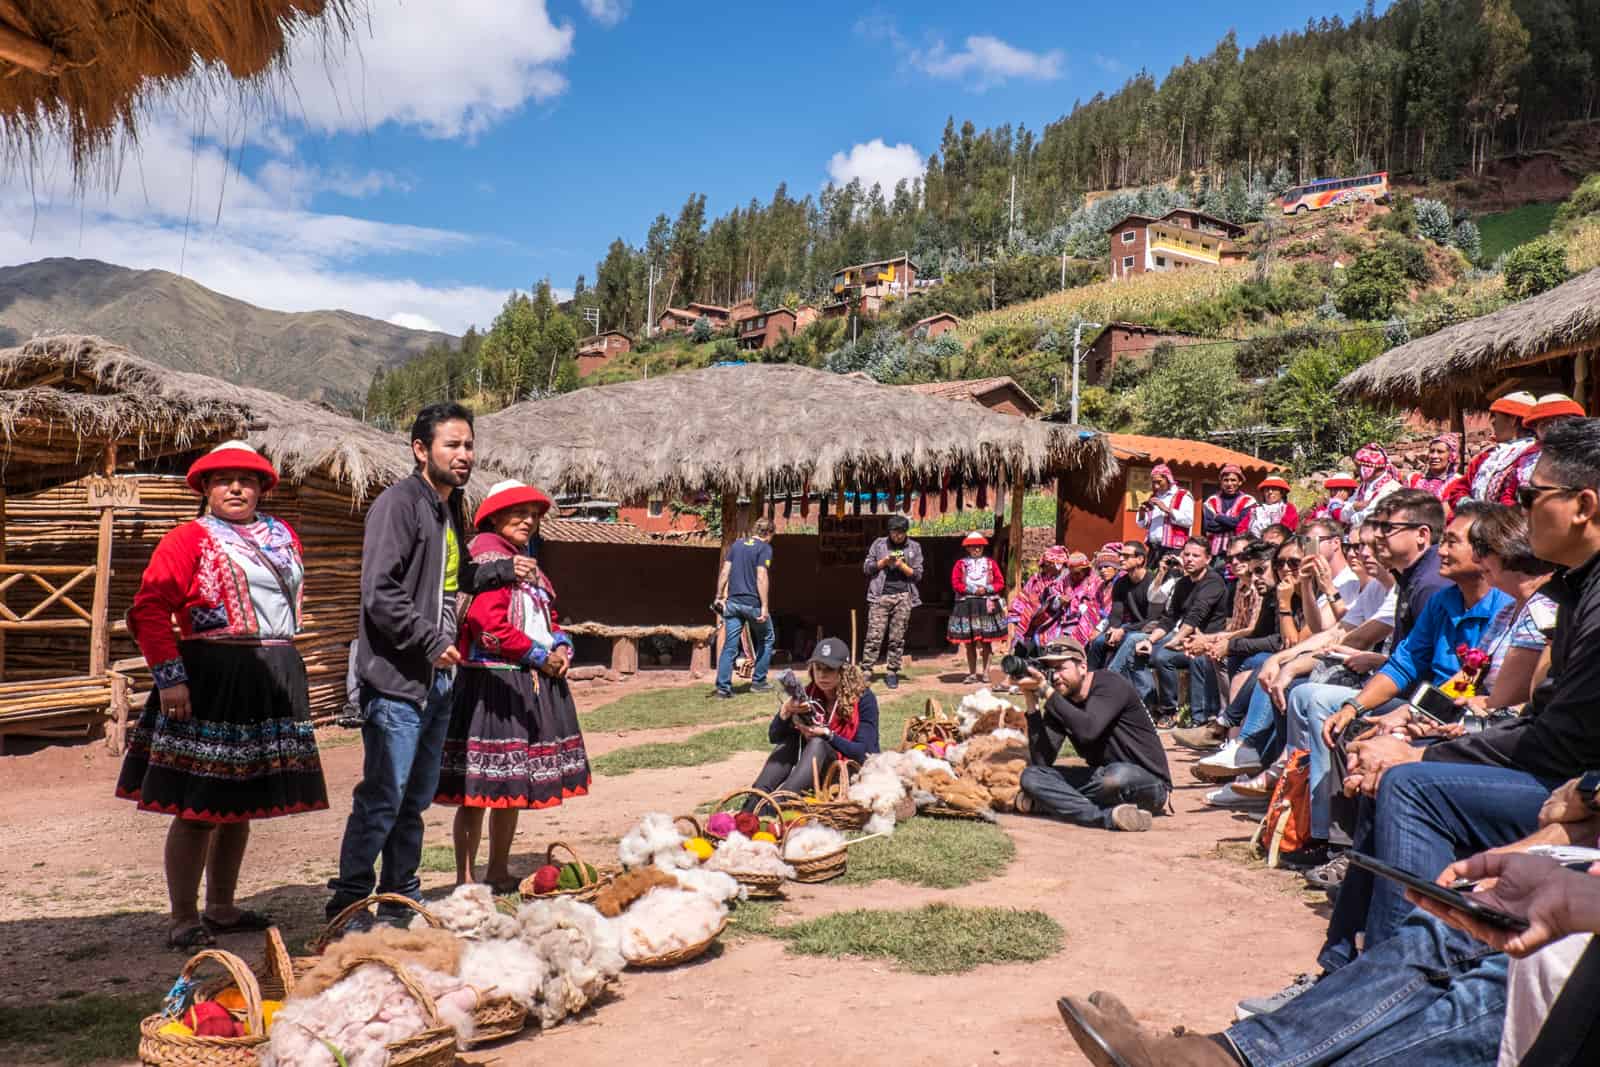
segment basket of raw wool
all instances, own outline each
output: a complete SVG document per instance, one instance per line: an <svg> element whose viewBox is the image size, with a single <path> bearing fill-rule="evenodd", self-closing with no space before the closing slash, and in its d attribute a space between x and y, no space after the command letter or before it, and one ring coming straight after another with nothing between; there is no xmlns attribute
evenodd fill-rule
<svg viewBox="0 0 1600 1067"><path fill-rule="evenodd" d="M138 1052L141 1063L155 1067L257 1067L259 1050L267 1039L267 1026L260 990L255 975L242 958L222 950L209 948L192 956L184 967L164 1009L141 1020ZM216 1002L202 999L192 978L195 971L206 962L221 964L242 996L244 1008L242 1020Z"/></svg>
<svg viewBox="0 0 1600 1067"><path fill-rule="evenodd" d="M942 707L936 699L928 697L923 715L909 717L905 722L900 747L902 751L920 744L924 745L936 742L946 745L959 740L961 735L957 720L943 711Z"/></svg>
<svg viewBox="0 0 1600 1067"><path fill-rule="evenodd" d="M858 771L860 766L849 760L835 759L825 773L819 776L817 765L813 764L813 793L805 802L803 813L819 822L842 832L862 829L871 817L871 810L859 802L849 799L851 769Z"/></svg>
<svg viewBox="0 0 1600 1067"><path fill-rule="evenodd" d="M406 896L386 893L374 895L349 905L333 917L319 935L306 945L308 955L294 958L292 962L292 976L297 977L303 975L318 963L321 955L329 945L342 937L348 924L375 904L389 904L410 910L423 918L430 927L437 929L443 925L424 906Z"/></svg>
<svg viewBox="0 0 1600 1067"><path fill-rule="evenodd" d="M704 866L733 876L752 898L775 898L781 896L782 883L793 876L793 868L783 860L781 851L786 825L780 805L769 793L752 788L732 791L714 803L705 824L706 836L720 843ZM756 798L750 811L743 810L746 797ZM728 809L736 804L740 809L736 815Z"/></svg>
<svg viewBox="0 0 1600 1067"><path fill-rule="evenodd" d="M601 890L615 878L615 870L603 870L586 862L570 844L556 840L547 847L544 865L522 881L518 889L523 900L552 899L565 896L583 903L592 903ZM558 863L558 850L569 857L565 863Z"/></svg>
<svg viewBox="0 0 1600 1067"><path fill-rule="evenodd" d="M809 815L803 814L790 823L783 845L784 860L795 870L793 880L802 883L822 883L842 875L847 871L848 849L844 833Z"/></svg>
<svg viewBox="0 0 1600 1067"><path fill-rule="evenodd" d="M375 964L391 972L421 1009L426 1023L425 1029L405 1039L386 1045L387 1059L383 1061L387 1067L453 1067L456 1062L456 1031L441 1020L434 999L407 971L403 965L383 956L367 956L350 959L342 971L346 977L364 964Z"/></svg>

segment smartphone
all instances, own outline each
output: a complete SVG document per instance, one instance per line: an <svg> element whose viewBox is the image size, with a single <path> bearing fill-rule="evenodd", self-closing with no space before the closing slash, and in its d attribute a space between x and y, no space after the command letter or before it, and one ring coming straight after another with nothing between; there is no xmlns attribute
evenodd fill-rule
<svg viewBox="0 0 1600 1067"><path fill-rule="evenodd" d="M1431 881L1391 866L1369 856L1352 850L1348 854L1351 863L1370 872L1400 883L1422 895L1502 930L1522 931L1530 926L1527 920L1484 904L1458 891L1442 887Z"/></svg>
<svg viewBox="0 0 1600 1067"><path fill-rule="evenodd" d="M1316 654L1315 658L1322 662L1328 663L1341 664L1347 661L1349 657L1348 653L1333 651L1324 651Z"/></svg>
<svg viewBox="0 0 1600 1067"><path fill-rule="evenodd" d="M1409 704L1420 714L1436 723L1452 724L1460 721L1467 709L1428 683L1424 683L1417 686L1407 698Z"/></svg>

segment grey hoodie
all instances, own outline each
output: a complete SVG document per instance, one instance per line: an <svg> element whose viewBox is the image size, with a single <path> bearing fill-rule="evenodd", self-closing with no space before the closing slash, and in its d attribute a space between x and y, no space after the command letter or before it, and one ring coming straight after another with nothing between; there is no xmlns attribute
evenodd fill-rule
<svg viewBox="0 0 1600 1067"><path fill-rule="evenodd" d="M418 471L382 492L370 507L365 526L361 578L362 607L355 668L365 696L375 694L420 706L425 702L433 677L433 663L455 639L456 634L442 624L446 616L443 603L446 521L455 527L459 547L459 591L470 594L514 582L513 560L501 559L475 565L469 556L461 489L451 493L448 508Z"/></svg>

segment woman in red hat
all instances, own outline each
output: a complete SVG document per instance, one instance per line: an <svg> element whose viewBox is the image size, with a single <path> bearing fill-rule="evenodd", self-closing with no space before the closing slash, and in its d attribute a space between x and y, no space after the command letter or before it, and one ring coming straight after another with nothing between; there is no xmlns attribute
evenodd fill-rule
<svg viewBox="0 0 1600 1067"><path fill-rule="evenodd" d="M1290 487L1286 480L1274 475L1263 479L1259 484L1260 500L1252 511L1247 531L1250 536L1259 539L1267 528L1274 525L1281 525L1292 531L1297 531L1299 519L1298 511L1288 497Z"/></svg>
<svg viewBox="0 0 1600 1067"><path fill-rule="evenodd" d="M1540 396L1522 421L1535 437L1516 457L1500 483L1500 497L1494 502L1515 503L1518 488L1528 482L1541 455L1544 436L1552 426L1571 419L1585 417L1585 411L1579 403L1566 394L1553 393Z"/></svg>
<svg viewBox="0 0 1600 1067"><path fill-rule="evenodd" d="M300 626L303 564L299 539L288 525L257 510L259 501L279 480L271 464L244 442L218 445L190 467L186 482L203 500L202 515L165 534L155 549L127 615L128 626L149 666L156 686L130 738L115 792L146 810L173 816L164 853L170 908L169 946L187 951L214 943L214 934L267 928L269 917L237 907L234 897L252 820L327 808L327 795L311 720L305 666L292 641ZM197 907L202 875L207 883L205 909Z"/></svg>
<svg viewBox="0 0 1600 1067"><path fill-rule="evenodd" d="M1327 478L1322 485L1329 495L1311 509L1307 515L1308 521L1327 518L1343 521L1342 512L1359 483L1356 478L1342 474Z"/></svg>
<svg viewBox="0 0 1600 1067"><path fill-rule="evenodd" d="M476 594L461 615L459 641L462 671L454 686L452 718L445 742L436 803L459 806L453 823L458 885L476 880L474 868L482 837L485 810L489 810L489 857L483 880L497 892L515 891L517 881L508 868L520 810L552 807L589 791L590 771L575 705L566 678L572 659L572 642L558 627L553 586L541 571L537 579ZM475 564L522 555L552 502L537 489L515 480L495 484L473 517L478 532L467 548Z"/></svg>
<svg viewBox="0 0 1600 1067"><path fill-rule="evenodd" d="M1425 490L1449 505L1447 493L1459 476L1458 448L1456 435L1452 433L1443 433L1430 440L1426 470L1410 475L1406 482L1408 488Z"/></svg>
<svg viewBox="0 0 1600 1067"><path fill-rule="evenodd" d="M1005 639L1007 632L1004 577L995 561L985 553L989 540L982 532L973 530L962 541L967 555L954 564L951 580L956 599L947 627L948 640L966 650L968 673L964 681L969 684L988 680L992 646Z"/></svg>

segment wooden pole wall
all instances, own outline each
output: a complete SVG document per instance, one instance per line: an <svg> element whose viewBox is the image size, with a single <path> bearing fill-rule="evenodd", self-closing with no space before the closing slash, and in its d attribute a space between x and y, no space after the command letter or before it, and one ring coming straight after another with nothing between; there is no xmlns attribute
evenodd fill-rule
<svg viewBox="0 0 1600 1067"><path fill-rule="evenodd" d="M112 551L114 529L115 509L108 505L101 510L98 520L95 579L92 608L89 675L95 679L105 676L109 663L110 637L109 603L110 599ZM102 475L109 480L116 476L116 444L108 444L104 449Z"/></svg>
<svg viewBox="0 0 1600 1067"><path fill-rule="evenodd" d="M1055 508L1054 539L1052 543L1058 545L1065 545L1068 531L1070 507L1067 501L1067 479L1065 474L1057 476L1055 490Z"/></svg>
<svg viewBox="0 0 1600 1067"><path fill-rule="evenodd" d="M1008 592L1016 591L1020 583L1024 536L1024 517L1023 512L1027 487L1027 480L1019 475L1013 475L1010 488L1011 510L1009 529L1009 548L1005 575Z"/></svg>

